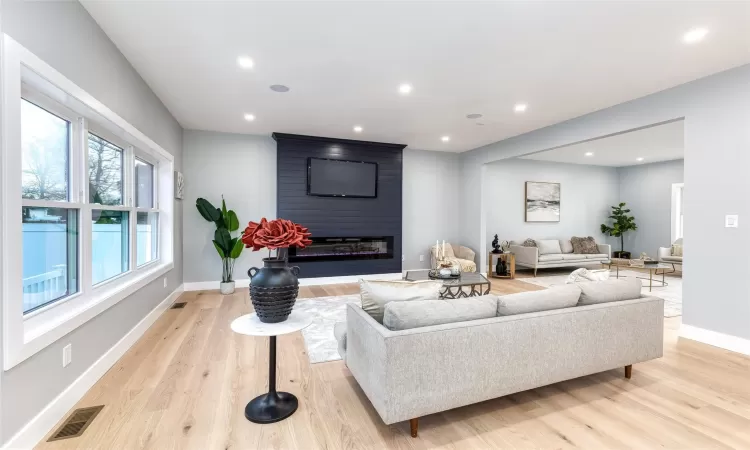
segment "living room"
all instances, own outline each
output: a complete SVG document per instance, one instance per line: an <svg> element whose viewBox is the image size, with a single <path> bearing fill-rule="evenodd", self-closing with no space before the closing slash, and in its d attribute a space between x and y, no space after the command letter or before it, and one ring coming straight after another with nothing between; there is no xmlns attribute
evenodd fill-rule
<svg viewBox="0 0 750 450"><path fill-rule="evenodd" d="M0 444L4 448L573 448L741 448L750 446L746 374L750 364L749 262L741 256L749 238L738 218L746 212L750 76L746 26L750 11L744 2L603 3L423 2L29 2L1 2L2 62L2 371L0 375ZM687 271L683 270L684 232L690 241ZM720 282L706 276L721 261Z"/></svg>

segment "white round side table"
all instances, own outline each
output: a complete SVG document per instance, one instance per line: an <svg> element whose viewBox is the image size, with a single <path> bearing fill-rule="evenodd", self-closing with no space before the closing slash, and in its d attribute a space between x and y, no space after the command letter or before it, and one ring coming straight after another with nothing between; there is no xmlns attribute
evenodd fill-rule
<svg viewBox="0 0 750 450"><path fill-rule="evenodd" d="M263 424L278 422L292 415L298 407L298 399L291 393L276 391L276 337L302 330L312 323L312 317L293 310L286 321L278 323L262 323L255 313L244 315L234 320L231 324L231 328L234 332L245 335L270 337L269 354L269 392L257 397L247 404L245 410L245 417L251 422Z"/></svg>

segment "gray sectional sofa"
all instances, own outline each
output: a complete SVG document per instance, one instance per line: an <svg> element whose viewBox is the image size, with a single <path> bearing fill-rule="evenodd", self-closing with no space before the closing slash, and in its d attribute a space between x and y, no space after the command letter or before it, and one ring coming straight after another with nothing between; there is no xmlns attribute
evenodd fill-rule
<svg viewBox="0 0 750 450"><path fill-rule="evenodd" d="M410 419L412 436L416 437L419 417L574 378L623 367L628 378L633 364L661 357L663 349L663 300L655 297L641 297L639 280L609 280L556 287L546 290L497 297L493 295L448 301L440 300L395 301L385 304L384 326L357 305L347 304L346 332L338 330L341 352L346 364L386 425Z"/></svg>
<svg viewBox="0 0 750 450"><path fill-rule="evenodd" d="M597 244L599 254L579 254L573 252L573 247L569 239L540 240L536 242L539 244L555 242L559 243L557 247L551 247L547 245L541 245L538 247L527 247L513 241L510 246L510 251L515 254L515 265L534 269L534 277L537 273L537 269L544 268L577 267L587 265L606 263L610 262L611 250L611 246L606 244Z"/></svg>

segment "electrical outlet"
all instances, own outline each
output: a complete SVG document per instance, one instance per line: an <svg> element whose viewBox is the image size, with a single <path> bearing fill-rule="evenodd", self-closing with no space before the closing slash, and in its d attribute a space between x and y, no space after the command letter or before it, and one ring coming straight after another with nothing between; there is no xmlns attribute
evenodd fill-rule
<svg viewBox="0 0 750 450"><path fill-rule="evenodd" d="M63 367L66 367L71 363L72 359L72 344L67 344L63 349Z"/></svg>
<svg viewBox="0 0 750 450"><path fill-rule="evenodd" d="M165 276L163 279L163 287L166 288L167 286L167 279Z"/></svg>
<svg viewBox="0 0 750 450"><path fill-rule="evenodd" d="M419 257L419 261L422 262L424 261L424 255L420 255Z"/></svg>
<svg viewBox="0 0 750 450"><path fill-rule="evenodd" d="M737 228L738 226L738 215L726 215L725 218L725 227L728 228Z"/></svg>

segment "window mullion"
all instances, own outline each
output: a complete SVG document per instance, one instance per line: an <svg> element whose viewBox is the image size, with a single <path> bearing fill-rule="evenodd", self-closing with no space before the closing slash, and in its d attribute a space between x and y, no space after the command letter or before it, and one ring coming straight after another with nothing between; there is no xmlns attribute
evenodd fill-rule
<svg viewBox="0 0 750 450"><path fill-rule="evenodd" d="M79 261L79 267L81 275L80 279L83 294L86 295L90 293L92 289L92 274L93 270L92 257L92 235L93 231L92 218L92 205L88 204L84 204L80 211L80 234L79 234L81 250Z"/></svg>
<svg viewBox="0 0 750 450"><path fill-rule="evenodd" d="M80 161L79 166L82 172L79 175L78 182L80 183L79 187L80 197L79 201L82 203L89 203L89 178L88 155L88 121L84 118L80 118L79 122L80 132L79 130L80 142L80 151L75 153L80 154Z"/></svg>
<svg viewBox="0 0 750 450"><path fill-rule="evenodd" d="M123 183L126 199L125 205L129 206L129 239L128 243L129 253L129 270L134 271L137 266L137 217L135 205L135 157L133 145L125 148L124 175Z"/></svg>

